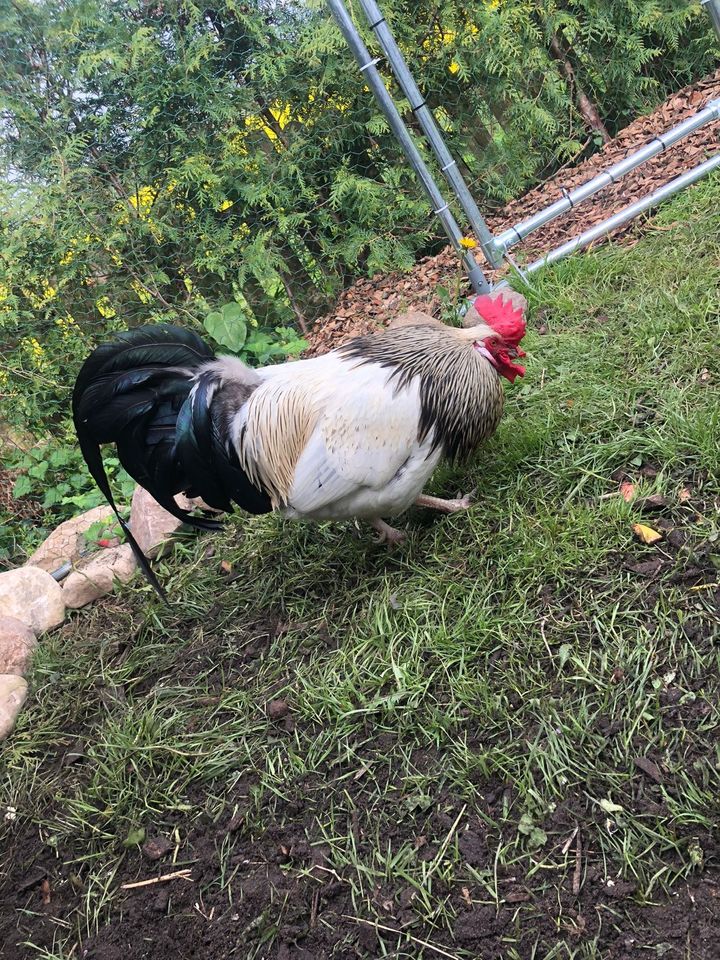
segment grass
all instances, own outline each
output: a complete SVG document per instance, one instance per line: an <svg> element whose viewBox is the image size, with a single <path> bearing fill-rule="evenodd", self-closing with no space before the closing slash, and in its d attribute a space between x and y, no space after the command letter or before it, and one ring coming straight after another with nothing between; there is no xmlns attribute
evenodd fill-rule
<svg viewBox="0 0 720 960"><path fill-rule="evenodd" d="M73 617L63 630L42 639L31 679L32 697L1 757L0 808L18 811L1 829L0 882L16 883L11 864L28 853L56 863L65 909L55 914L28 897L8 929L31 955L64 960L106 924L138 920L119 882L156 871L137 852L138 830L172 837L175 866L205 864L191 896L216 918L186 936L200 938L223 917L250 909L238 956L277 956L291 901L275 888L254 918L243 884L243 862L272 863L278 835L305 836L342 889L344 915L319 912L316 921L342 957L368 920L378 924L370 955L404 957L610 958L622 936L634 935L641 955L658 956L668 933L643 920L643 912L679 889L717 876L716 841L720 777L718 629L720 383L720 181L716 178L682 195L655 218L638 244L579 256L533 279L528 373L520 388L509 389L504 424L473 465L440 471L434 488L447 493L478 487L478 504L469 514L444 518L411 514L409 545L390 554L345 523L308 527L270 518L234 521L215 539L185 540L158 569L174 600L163 610L140 579L113 600ZM690 548L644 547L631 536L639 507L617 495L620 470L637 482L638 497L660 492ZM308 860L290 856L277 867L286 883L318 885ZM459 920L486 909L491 939L463 940ZM647 580L627 567L656 557L664 560L659 578ZM292 720L268 722L266 703L286 699ZM704 957L690 931L674 956ZM662 782L641 774L634 759L652 758ZM215 837L211 856L199 850L202 833ZM603 896L612 885L627 884L624 899ZM239 815L242 828L212 831Z"/></svg>

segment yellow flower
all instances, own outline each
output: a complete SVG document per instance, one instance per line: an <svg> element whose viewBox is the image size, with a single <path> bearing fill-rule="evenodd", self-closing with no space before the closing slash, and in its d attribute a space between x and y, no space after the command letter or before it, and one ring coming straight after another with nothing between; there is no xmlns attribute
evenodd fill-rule
<svg viewBox="0 0 720 960"><path fill-rule="evenodd" d="M34 365L41 370L46 367L45 354L45 350L35 337L31 337L22 339L21 344L30 355Z"/></svg>
<svg viewBox="0 0 720 960"><path fill-rule="evenodd" d="M57 292L56 288L52 287L45 279L41 283L42 290L39 295L32 290L27 288L22 288L22 291L35 309L40 309L56 296Z"/></svg>
<svg viewBox="0 0 720 960"><path fill-rule="evenodd" d="M102 296L96 300L96 306L102 317L109 319L116 316L116 312L112 306L108 296Z"/></svg>
<svg viewBox="0 0 720 960"><path fill-rule="evenodd" d="M73 331L77 332L76 322L72 316L68 313L63 317L56 318L54 322L59 328L64 339L68 339L72 335Z"/></svg>
<svg viewBox="0 0 720 960"><path fill-rule="evenodd" d="M462 248L468 250L477 248L477 242L472 238L467 237L463 237L460 241L460 245Z"/></svg>
<svg viewBox="0 0 720 960"><path fill-rule="evenodd" d="M151 294L146 289L139 281L133 280L131 282L131 286L142 303L149 303L152 298Z"/></svg>

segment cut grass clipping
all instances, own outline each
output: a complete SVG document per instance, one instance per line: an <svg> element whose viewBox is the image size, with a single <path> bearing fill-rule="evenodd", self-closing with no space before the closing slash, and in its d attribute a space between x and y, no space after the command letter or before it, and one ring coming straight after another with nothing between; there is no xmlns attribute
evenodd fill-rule
<svg viewBox="0 0 720 960"><path fill-rule="evenodd" d="M532 280L528 375L508 396L503 426L471 466L439 472L434 489L445 496L477 486L477 506L464 516L409 515L409 544L390 554L348 524L298 525L275 518L233 519L219 537L185 540L158 571L174 599L168 613L141 579L43 640L36 658L30 703L3 749L0 788L0 953L9 958L206 956L259 958L336 957L711 958L720 937L717 836L719 777L718 566L720 182L716 177L667 206L637 245L578 256ZM632 531L638 522L660 534L650 545Z"/></svg>

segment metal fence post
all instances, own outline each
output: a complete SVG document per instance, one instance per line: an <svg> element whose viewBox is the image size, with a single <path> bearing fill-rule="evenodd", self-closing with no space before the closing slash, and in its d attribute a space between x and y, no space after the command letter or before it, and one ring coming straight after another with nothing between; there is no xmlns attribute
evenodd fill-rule
<svg viewBox="0 0 720 960"><path fill-rule="evenodd" d="M618 227L623 225L711 173L720 169L720 153L719 153L660 187L651 193L630 204L610 217L556 248L523 269L526 274L532 274L543 267L561 260L573 253L584 248L596 240L605 236Z"/></svg>
<svg viewBox="0 0 720 960"><path fill-rule="evenodd" d="M720 119L720 98L710 102L701 110L669 130L654 137L647 143L611 166L607 167L585 183L563 193L562 197L525 220L515 224L497 235L495 242L498 249L505 251L524 240L528 235L578 206L601 190L619 181L622 177L709 123Z"/></svg>
<svg viewBox="0 0 720 960"><path fill-rule="evenodd" d="M464 211L486 257L492 266L497 267L503 263L503 252L496 247L493 237L447 145L431 111L419 89L396 42L384 16L375 0L359 0L370 27L374 32L399 84L422 128L448 182Z"/></svg>
<svg viewBox="0 0 720 960"><path fill-rule="evenodd" d="M720 40L720 0L701 0L701 4L706 8L706 11L712 22L716 33Z"/></svg>
<svg viewBox="0 0 720 960"><path fill-rule="evenodd" d="M492 287L471 252L463 248L461 242L463 234L456 220L411 137L376 67L378 60L371 57L350 16L343 0L327 0L327 4L390 126L422 184L432 205L433 212L438 216L453 246L461 257L473 289L477 293L487 293Z"/></svg>

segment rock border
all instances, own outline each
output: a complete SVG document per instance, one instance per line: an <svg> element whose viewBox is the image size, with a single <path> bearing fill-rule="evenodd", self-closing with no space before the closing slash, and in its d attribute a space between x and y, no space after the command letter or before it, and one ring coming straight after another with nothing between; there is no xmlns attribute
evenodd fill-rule
<svg viewBox="0 0 720 960"><path fill-rule="evenodd" d="M79 609L113 592L116 583L125 584L134 577L138 564L129 544L121 543L114 533L114 516L110 507L94 508L58 525L21 567L0 573L0 742L12 731L28 694L27 676L39 637L63 625L68 610ZM143 488L138 486L132 495L129 524L144 554L153 559L185 524L159 505ZM174 499L183 510L210 509L200 500L190 500L181 494ZM102 536L96 540L89 536L99 526Z"/></svg>

